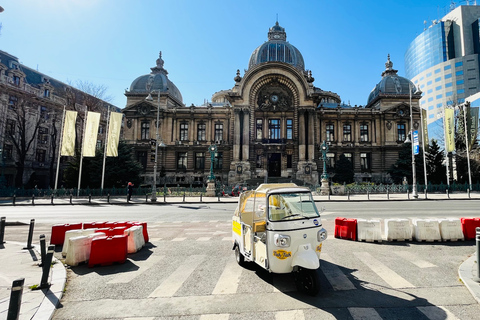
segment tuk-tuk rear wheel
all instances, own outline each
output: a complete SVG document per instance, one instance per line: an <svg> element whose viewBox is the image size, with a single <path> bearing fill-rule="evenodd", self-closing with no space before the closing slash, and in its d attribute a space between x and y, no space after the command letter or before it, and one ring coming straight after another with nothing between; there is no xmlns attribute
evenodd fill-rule
<svg viewBox="0 0 480 320"><path fill-rule="evenodd" d="M241 253L239 247L239 245L236 245L235 248L235 257L237 262L240 266L244 266L245 262L245 258L244 257Z"/></svg>
<svg viewBox="0 0 480 320"><path fill-rule="evenodd" d="M306 292L309 295L313 296L317 295L320 289L318 277L317 270L308 269L299 267L294 273L294 277L297 288L297 290Z"/></svg>

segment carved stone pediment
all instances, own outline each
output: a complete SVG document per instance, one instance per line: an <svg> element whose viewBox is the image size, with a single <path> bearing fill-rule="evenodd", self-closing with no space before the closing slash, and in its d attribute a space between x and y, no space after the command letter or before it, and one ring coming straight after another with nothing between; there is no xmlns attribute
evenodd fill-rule
<svg viewBox="0 0 480 320"><path fill-rule="evenodd" d="M259 94L257 100L257 110L262 111L285 111L289 110L292 106L292 100L291 96L287 93L285 89L280 87L274 86L276 87L267 87L262 89Z"/></svg>

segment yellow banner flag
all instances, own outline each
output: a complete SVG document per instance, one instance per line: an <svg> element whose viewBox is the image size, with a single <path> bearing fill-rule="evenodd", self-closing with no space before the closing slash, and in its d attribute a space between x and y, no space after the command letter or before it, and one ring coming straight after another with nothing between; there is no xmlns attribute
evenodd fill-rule
<svg viewBox="0 0 480 320"><path fill-rule="evenodd" d="M123 115L122 113L112 112L111 111L110 116L108 135L108 139L107 150L106 156L111 157L118 157L118 146L120 134L121 126Z"/></svg>
<svg viewBox="0 0 480 320"><path fill-rule="evenodd" d="M86 129L85 129L83 145L82 152L83 157L95 157L95 153L97 140L98 130L100 118L100 113L92 112L88 112L87 117Z"/></svg>
<svg viewBox="0 0 480 320"><path fill-rule="evenodd" d="M451 152L455 150L454 131L454 110L452 109L445 109L444 115L445 127L445 144L446 152Z"/></svg>
<svg viewBox="0 0 480 320"><path fill-rule="evenodd" d="M75 147L76 127L76 123L77 111L65 111L64 119L63 134L60 156L74 156L75 152Z"/></svg>

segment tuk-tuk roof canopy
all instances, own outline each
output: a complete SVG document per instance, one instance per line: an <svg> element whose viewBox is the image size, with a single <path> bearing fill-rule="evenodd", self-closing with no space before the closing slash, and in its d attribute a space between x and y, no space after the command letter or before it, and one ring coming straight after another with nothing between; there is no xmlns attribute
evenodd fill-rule
<svg viewBox="0 0 480 320"><path fill-rule="evenodd" d="M280 189L289 189L293 188L297 190L292 190L292 192L299 191L309 191L307 188L298 186L294 183L274 183L272 184L263 184L259 185L255 191L255 193L262 193L266 194L267 193L271 193L276 191L280 191Z"/></svg>

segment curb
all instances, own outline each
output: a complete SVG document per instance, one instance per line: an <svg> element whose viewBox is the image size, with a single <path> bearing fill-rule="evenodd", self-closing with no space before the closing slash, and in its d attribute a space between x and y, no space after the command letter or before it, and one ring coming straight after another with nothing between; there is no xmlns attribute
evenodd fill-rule
<svg viewBox="0 0 480 320"><path fill-rule="evenodd" d="M478 303L480 303L480 283L475 281L476 276L474 270L477 263L475 255L472 255L460 265L458 272L460 279L464 284Z"/></svg>

